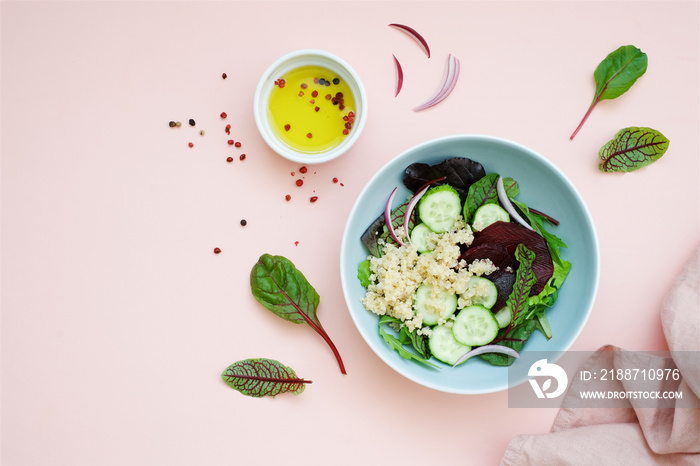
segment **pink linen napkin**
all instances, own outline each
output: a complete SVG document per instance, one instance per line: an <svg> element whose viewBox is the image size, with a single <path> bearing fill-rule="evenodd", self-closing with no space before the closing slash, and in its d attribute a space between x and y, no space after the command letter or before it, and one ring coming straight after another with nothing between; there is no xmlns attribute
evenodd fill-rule
<svg viewBox="0 0 700 466"><path fill-rule="evenodd" d="M655 355L626 351L611 345L602 347L584 363L582 369L594 372L602 368L623 367L628 363L634 367L662 368L677 367L681 375L678 381L655 382L657 389L683 391L683 407L674 409L675 400L665 400L665 405L657 408L642 407L633 399L624 401L628 407L606 408L565 408L576 404L569 398L580 392L589 382L578 379L574 381L555 420L550 433L537 435L519 435L510 442L501 462L501 466L530 465L700 465L700 374L698 358L700 351L700 248L696 248L662 305L661 320L663 329L673 361ZM596 380L596 388L607 390L624 390L624 381L609 381L603 386Z"/></svg>

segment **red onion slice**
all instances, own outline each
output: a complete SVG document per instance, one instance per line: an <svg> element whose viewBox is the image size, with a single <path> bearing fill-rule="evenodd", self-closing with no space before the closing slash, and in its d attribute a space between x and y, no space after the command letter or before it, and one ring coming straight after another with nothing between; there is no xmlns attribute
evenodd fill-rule
<svg viewBox="0 0 700 466"><path fill-rule="evenodd" d="M395 97L398 96L402 88L403 82L403 72L402 67L397 58L392 53L392 55L394 59L396 74L396 90Z"/></svg>
<svg viewBox="0 0 700 466"><path fill-rule="evenodd" d="M430 57L430 50L426 40L414 29L408 26L401 24L393 23L388 25L391 27L400 30L406 33L414 39L419 45L426 54L429 59Z"/></svg>
<svg viewBox="0 0 700 466"><path fill-rule="evenodd" d="M441 88L438 93L439 101L444 100L447 96L452 90L456 84L460 69L460 63L458 59L454 56L450 54L448 57L446 67L448 72L452 71L450 76L449 72L445 83Z"/></svg>
<svg viewBox="0 0 700 466"><path fill-rule="evenodd" d="M438 89L434 95L424 103L412 109L417 112L434 106L444 100L452 91L456 85L460 71L460 62L454 55L449 54L442 80Z"/></svg>
<svg viewBox="0 0 700 466"><path fill-rule="evenodd" d="M404 244L397 236L393 227L391 216L391 208L395 195L397 191L398 187L396 187L391 193L386 203L384 213L385 221L388 231L391 236L400 246L404 246Z"/></svg>
<svg viewBox="0 0 700 466"><path fill-rule="evenodd" d="M430 186L426 186L417 193L414 196L409 202L407 206L404 218L403 226L405 234L409 243L410 245L409 225L410 218L413 211L418 202L423 196Z"/></svg>
<svg viewBox="0 0 700 466"><path fill-rule="evenodd" d="M534 230L518 213L513 206L508 197L504 186L503 181L500 175L497 181L497 192L499 200L504 209L508 212L510 216L520 224L530 230Z"/></svg>
<svg viewBox="0 0 700 466"><path fill-rule="evenodd" d="M476 348L466 353L457 360L453 367L454 367L472 357L475 356L487 353L498 353L507 355L515 358L519 358L519 353L515 350L509 347L501 345L485 345Z"/></svg>

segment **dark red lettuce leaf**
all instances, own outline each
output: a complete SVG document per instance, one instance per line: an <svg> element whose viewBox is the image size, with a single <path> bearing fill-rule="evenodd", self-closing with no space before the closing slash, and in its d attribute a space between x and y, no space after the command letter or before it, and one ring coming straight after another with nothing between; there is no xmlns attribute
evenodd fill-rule
<svg viewBox="0 0 700 466"><path fill-rule="evenodd" d="M487 277L496 283L498 291L498 299L493 308L495 312L504 305L512 290L518 263L514 256L518 244L522 244L535 253L535 259L533 265L533 270L537 279L531 290L530 295L536 295L540 293L551 278L554 270L553 263L546 241L541 235L518 224L499 221L474 234L474 240L471 245L461 256L468 264L477 259L489 258L500 269ZM504 249L507 254L504 258Z"/></svg>
<svg viewBox="0 0 700 466"><path fill-rule="evenodd" d="M384 214L382 212L375 220L365 231L361 236L361 240L371 255L381 258L383 251L383 247L379 242L380 239L387 243L397 244L395 240L390 235L387 228ZM403 227L406 210L410 201L409 199L392 210L391 214L392 224L395 230L402 229ZM409 220L409 231L411 231L417 220L417 209L411 213Z"/></svg>
<svg viewBox="0 0 700 466"><path fill-rule="evenodd" d="M371 255L377 257L381 257L382 253L382 247L378 240L381 239L385 239L389 236L385 228L386 222L383 213L369 226L361 236L361 240Z"/></svg>
<svg viewBox="0 0 700 466"><path fill-rule="evenodd" d="M456 189L463 201L466 197L471 184L480 179L486 175L484 168L481 164L465 157L452 157L434 165L430 165L425 163L415 163L408 166L405 170L403 183L410 190L415 193L428 183L434 186L441 184L448 184ZM440 182L431 183L434 180L440 179L444 177Z"/></svg>

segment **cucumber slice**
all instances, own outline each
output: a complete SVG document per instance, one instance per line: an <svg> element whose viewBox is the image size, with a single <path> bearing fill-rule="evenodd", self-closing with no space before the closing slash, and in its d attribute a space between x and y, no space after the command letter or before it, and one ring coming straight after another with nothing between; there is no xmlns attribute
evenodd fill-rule
<svg viewBox="0 0 700 466"><path fill-rule="evenodd" d="M498 221L510 222L510 217L508 212L499 205L494 203L486 204L478 208L475 213L473 218L472 225L473 230L480 231L492 224Z"/></svg>
<svg viewBox="0 0 700 466"><path fill-rule="evenodd" d="M456 190L448 185L441 185L429 189L421 199L418 206L418 213L422 222L433 231L439 233L445 232L453 228L456 220L461 214L462 210L461 205L461 200Z"/></svg>
<svg viewBox="0 0 700 466"><path fill-rule="evenodd" d="M438 325L432 329L432 333L429 339L429 347L432 355L437 359L450 365L454 365L459 359L462 356L472 349L470 346L464 345L456 340L453 335L452 329L444 325Z"/></svg>
<svg viewBox="0 0 700 466"><path fill-rule="evenodd" d="M430 250L427 243L427 237L432 231L428 226L423 223L420 223L414 227L410 235L411 243L417 246L418 252L422 253Z"/></svg>
<svg viewBox="0 0 700 466"><path fill-rule="evenodd" d="M498 322L491 311L480 305L474 305L462 309L456 317L452 330L454 336L457 341L465 345L472 346L481 346L489 343L495 339L499 330Z"/></svg>
<svg viewBox="0 0 700 466"><path fill-rule="evenodd" d="M494 314L494 316L499 324L499 328L503 328L507 327L510 323L512 319L512 313L511 309L505 306Z"/></svg>
<svg viewBox="0 0 700 466"><path fill-rule="evenodd" d="M446 291L442 291L437 294L442 308L437 310L432 307L427 308L427 302L431 297L433 293L433 286L425 283L418 287L414 303L414 310L416 314L422 316L424 325L436 325L441 318L446 319L456 312L458 300L456 294Z"/></svg>
<svg viewBox="0 0 700 466"><path fill-rule="evenodd" d="M498 295L498 291L496 285L490 280L486 278L478 276L471 276L467 284L467 289L473 296L470 301L474 305L481 305L487 309L491 309L497 301Z"/></svg>

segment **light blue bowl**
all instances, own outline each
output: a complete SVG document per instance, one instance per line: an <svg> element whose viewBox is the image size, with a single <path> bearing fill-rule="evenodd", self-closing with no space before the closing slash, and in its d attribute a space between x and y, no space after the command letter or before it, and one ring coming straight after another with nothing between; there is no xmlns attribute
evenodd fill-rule
<svg viewBox="0 0 700 466"><path fill-rule="evenodd" d="M345 228L341 248L340 264L342 285L348 309L358 330L371 349L389 366L408 379L435 390L459 394L476 394L500 391L509 388L508 368L492 366L479 358L474 358L455 368L439 363L440 369L430 368L402 357L387 345L378 334L378 317L364 308L360 301L365 292L357 277L358 265L367 258L367 252L360 239L363 232L383 211L385 203L393 188L399 186L396 199L403 199L411 194L402 182L405 168L412 163L419 162L434 164L451 157L467 157L482 164L488 174L495 172L505 177L511 177L519 183L520 193L516 199L559 220L560 226L545 226L548 230L562 239L569 247L561 250L563 259L572 262L571 271L560 291L557 303L547 311L553 337L549 342L539 331L535 331L523 351L552 351L551 363L572 346L588 319L593 305L599 282L599 247L595 228L587 207L576 189L563 173L543 156L520 144L500 138L480 135L455 135L426 142L407 150L389 162L374 175L361 192L352 209ZM525 382L525 378L514 380L511 376L510 387Z"/></svg>

